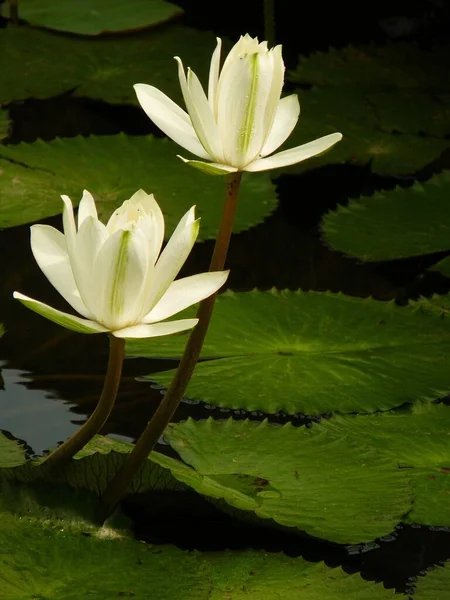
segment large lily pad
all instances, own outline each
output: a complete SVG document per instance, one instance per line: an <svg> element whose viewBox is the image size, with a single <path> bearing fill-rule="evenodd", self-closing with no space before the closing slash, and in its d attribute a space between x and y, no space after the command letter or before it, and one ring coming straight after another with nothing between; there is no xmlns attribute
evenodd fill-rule
<svg viewBox="0 0 450 600"><path fill-rule="evenodd" d="M88 35L96 35L106 32L128 31L159 24L183 13L179 7L164 0L135 0L125 3L120 0L77 0L77 2L55 2L51 0L20 0L19 11L19 17L35 26L73 33ZM8 16L8 3L3 3L3 16Z"/></svg>
<svg viewBox="0 0 450 600"><path fill-rule="evenodd" d="M448 591L450 587L450 562L446 562L443 566L436 566L431 570L427 571L426 576L419 577L415 585L415 590L411 597L414 600L444 600L448 594Z"/></svg>
<svg viewBox="0 0 450 600"><path fill-rule="evenodd" d="M211 419L200 423L190 419L184 423L169 426L166 432L169 442L179 453L183 460L194 467L192 476L172 470L173 475L206 496L224 500L233 507L252 512L262 519L271 519L278 524L303 530L309 534L336 542L349 544L368 541L391 532L410 508L412 499L407 471L399 469L387 460L379 458L376 452L363 446L356 453L344 437L339 440L323 435L311 435L308 429L296 428L289 424L279 428L265 422L258 424L248 421L236 421L216 422Z"/></svg>
<svg viewBox="0 0 450 600"><path fill-rule="evenodd" d="M239 294L227 293L219 296L201 356L211 359L198 364L185 396L220 406L253 411L317 414L330 411L349 412L369 412L388 409L416 399L434 399L450 390L450 321L428 312L368 299L359 299L338 294L307 292L253 292ZM127 342L127 354L134 356L179 358L184 350L185 339L168 338L158 343L147 340ZM173 370L147 376L166 387L173 377Z"/></svg>
<svg viewBox="0 0 450 600"><path fill-rule="evenodd" d="M161 89L178 102L182 102L176 66L173 56L178 55L203 78L207 77L210 59L216 41L212 34L194 30L184 26L174 25L127 37L98 39L69 37L25 27L9 27L0 30L0 54L2 58L2 76L0 90L0 104L28 98L47 98L73 89L76 95L99 99L113 103L138 103L132 85L139 82L149 83Z"/></svg>
<svg viewBox="0 0 450 600"><path fill-rule="evenodd" d="M366 261L387 260L427 254L450 249L450 171L444 171L423 184L416 182L409 188L398 187L391 191L377 192L372 196L349 201L348 206L339 206L337 210L328 213L324 218L322 227L327 241L333 248Z"/></svg>
<svg viewBox="0 0 450 600"><path fill-rule="evenodd" d="M301 57L297 69L288 75L292 82L313 87L309 91L298 90L302 107L302 116L290 142L299 142L337 130L343 132L344 140L337 147L316 162L297 165L297 170L328 162L347 162L370 166L374 172L385 175L401 175L414 173L440 155L450 144L444 138L450 131L450 111L448 107L447 56L445 49L436 49L426 52L411 43L381 46L348 47L341 50L330 49L328 53L319 52L307 57Z"/></svg>
<svg viewBox="0 0 450 600"><path fill-rule="evenodd" d="M383 585L365 581L357 574L348 576L342 569L332 569L321 563L309 563L300 558L290 558L284 555L253 551L204 553L183 551L172 546L152 546L130 539L124 532L110 527L97 528L77 515L83 497L72 498L72 510L67 512L70 518L62 519L57 507L39 506L29 489L23 489L19 498L28 510L1 511L2 526L0 534L0 587L3 600L30 600L38 598L57 598L61 600L77 600L88 597L94 600L112 600L119 597L148 598L149 589L153 600L181 599L186 600L221 600L225 598L275 600L281 597L289 597L293 590L299 590L305 600L381 600L393 597L393 591L384 590ZM55 489L54 497L60 498L59 490Z"/></svg>
<svg viewBox="0 0 450 600"><path fill-rule="evenodd" d="M26 461L24 449L17 441L9 438L0 432L0 469L7 468L16 467L25 463Z"/></svg>
<svg viewBox="0 0 450 600"><path fill-rule="evenodd" d="M178 149L174 143L165 139L142 136L133 137L120 134L112 136L97 136L56 139L48 143L40 141L30 144L9 145L0 148L0 195L2 199L2 210L0 216L0 227L8 227L39 220L60 213L62 209L60 194L68 194L76 205L81 197L83 189L88 189L96 199L100 217L105 219L125 200L140 188L153 192L165 215L167 229L166 233L170 234L185 212L194 204L197 208L197 215L202 218L199 239L215 237L219 226L225 192L225 182L223 178L206 177L202 174L187 168L176 156ZM261 174L243 179L234 229L237 232L257 224L272 212L277 202L275 188L267 174Z"/></svg>

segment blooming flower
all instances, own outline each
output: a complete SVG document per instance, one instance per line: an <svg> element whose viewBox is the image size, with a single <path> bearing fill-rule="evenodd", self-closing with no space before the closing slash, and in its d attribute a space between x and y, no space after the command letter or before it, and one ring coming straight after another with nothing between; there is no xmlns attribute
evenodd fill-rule
<svg viewBox="0 0 450 600"><path fill-rule="evenodd" d="M221 40L217 37L217 46L211 58L207 97L197 76L189 68L186 76L181 59L177 56L179 79L187 113L155 87L140 83L134 86L139 102L146 113L163 132L180 145L203 160L187 160L181 157L184 162L211 174L222 174L239 171L262 171L295 164L325 151L342 138L341 133L334 133L297 147L270 156L289 136L297 123L300 111L299 101L296 94L280 99L284 77L284 66L280 44L268 51L267 42L259 43L257 38L251 38L248 34L241 37L231 50L220 71Z"/></svg>
<svg viewBox="0 0 450 600"><path fill-rule="evenodd" d="M30 309L67 328L82 333L110 332L119 338L142 338L162 336L190 329L197 324L199 319L165 320L191 305L213 294L225 283L228 271L202 273L174 281L191 250L198 235L199 221L195 219L193 206L182 218L164 250L160 253L164 236L164 217L153 196L140 190L113 213L106 226L98 220L94 198L85 190L78 211L78 227L76 227L71 200L64 195L63 223L64 233L48 225L32 225L31 230L31 247L37 263L50 282L82 318L55 309L15 291L14 296Z"/></svg>

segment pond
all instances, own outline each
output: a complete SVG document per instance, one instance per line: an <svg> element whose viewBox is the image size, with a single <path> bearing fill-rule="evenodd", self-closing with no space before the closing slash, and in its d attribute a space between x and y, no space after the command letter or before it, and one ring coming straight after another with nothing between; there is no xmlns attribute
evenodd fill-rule
<svg viewBox="0 0 450 600"><path fill-rule="evenodd" d="M286 3L276 4L275 29L287 65L285 93L298 92L303 112L286 148L341 130L345 139L325 154L288 168L265 173L244 173L237 217L226 264L231 274L221 290L197 370L173 419L123 501L102 549L97 526L91 520L97 498L153 415L171 380L188 335L128 342L116 405L92 446L73 461L66 474L34 481L29 466L79 429L98 404L109 359L106 335L79 335L28 310L11 296L16 290L66 312L67 304L39 270L30 248L30 224L39 223L62 229L60 194L68 193L77 204L84 188L91 190L104 219L139 187L154 193L164 213L169 234L193 203L201 220L199 238L179 274L182 278L209 270L226 181L188 168L174 157L181 151L147 117L128 88L138 81L154 85L182 104L173 56L176 51L205 80L216 34L223 37L227 51L242 32L264 37L262 2L253 1L239 22L232 12L201 11L188 1L175 3L185 11L145 30L130 22L127 31L91 37L77 28L56 32L2 21L0 44L9 65L0 90L0 252L2 257L0 366L3 386L0 392L0 474L3 483L0 509L5 518L0 565L0 590L6 599L47 598L54 587L66 599L72 580L84 598L88 576L96 577L95 598L126 596L171 598L387 598L395 591L404 597L443 600L450 580L450 400L449 252L450 127L448 53L440 25L423 14L406 15L415 28L404 38L394 8L384 4L354 32L341 13L335 15L337 32L327 23L320 31L320 10L309 6L299 35ZM54 29L31 13L23 0L24 20Z"/></svg>

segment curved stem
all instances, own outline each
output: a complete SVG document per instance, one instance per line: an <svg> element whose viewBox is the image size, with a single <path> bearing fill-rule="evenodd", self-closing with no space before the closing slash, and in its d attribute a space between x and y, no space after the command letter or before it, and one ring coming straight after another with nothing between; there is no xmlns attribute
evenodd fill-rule
<svg viewBox="0 0 450 600"><path fill-rule="evenodd" d="M53 452L41 463L41 468L50 469L58 468L75 456L92 438L101 428L109 416L114 405L120 381L124 356L124 352L125 340L110 335L110 346L108 366L103 388L99 401L94 411L87 421L60 446Z"/></svg>
<svg viewBox="0 0 450 600"><path fill-rule="evenodd" d="M217 293L201 301L197 315L199 321L190 335L182 358L172 381L164 396L162 401L143 433L136 443L131 453L126 458L122 466L108 486L101 500L102 506L102 520L108 517L125 494L134 476L152 451L176 410L181 400L190 380L201 351L215 303ZM238 194L242 173L231 173L227 177L226 197L219 230L209 270L212 271L223 270L228 250L237 203Z"/></svg>

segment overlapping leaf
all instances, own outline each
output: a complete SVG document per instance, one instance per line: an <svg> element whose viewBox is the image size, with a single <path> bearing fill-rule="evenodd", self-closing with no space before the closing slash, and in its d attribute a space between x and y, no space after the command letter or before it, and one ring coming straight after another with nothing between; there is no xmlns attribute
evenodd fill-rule
<svg viewBox="0 0 450 600"><path fill-rule="evenodd" d="M450 112L447 98L450 91L444 48L425 52L410 43L392 46L367 46L358 48L350 47L339 50L330 49L329 53L318 53L300 59L298 69L290 74L290 80L303 86L298 91L302 107L302 116L289 143L298 143L335 131L342 131L344 140L323 157L311 162L301 163L294 169L302 170L313 165L335 162L347 162L370 166L374 172L385 175L401 175L414 173L440 155L450 144L444 137L450 132ZM304 86L313 86L305 91Z"/></svg>
<svg viewBox="0 0 450 600"><path fill-rule="evenodd" d="M412 600L443 600L448 595L448 591L450 587L450 562L446 562L444 566L436 566L425 575L418 578L415 587L415 591L412 595Z"/></svg>
<svg viewBox="0 0 450 600"><path fill-rule="evenodd" d="M436 398L450 390L450 321L428 312L376 301L326 293L278 291L264 292L253 291L239 294L227 293L219 296L201 357L211 359L198 364L185 396L219 406L254 411L317 414L330 411L349 412L370 412L387 409L421 398ZM126 349L129 355L155 357L180 357L184 349L185 337L164 339L158 343L147 340L129 342ZM173 370L147 376L166 387L173 377Z"/></svg>
<svg viewBox="0 0 450 600"><path fill-rule="evenodd" d="M183 215L192 205L196 205L196 214L202 218L199 239L215 237L218 229L225 190L224 178L217 177L205 178L202 174L187 168L176 156L178 149L170 140L142 136L132 137L120 134L112 136L97 136L56 139L48 143L40 141L30 144L9 145L0 148L0 195L2 199L2 210L0 216L0 227L8 227L39 220L61 212L62 208L60 194L68 194L76 205L79 201L84 188L94 194L101 219L108 218L113 211L140 188L154 194L164 213L166 221L166 235L170 234ZM277 202L275 187L266 174L244 178L234 228L236 232L249 227L261 221L273 211Z"/></svg>
<svg viewBox="0 0 450 600"><path fill-rule="evenodd" d="M350 201L347 206L339 206L337 210L329 213L325 216L322 225L326 240L333 248L365 260L387 260L421 255L450 249L450 171L444 171L423 184L417 182L407 188L398 187L391 191L377 192L372 196Z"/></svg>
<svg viewBox="0 0 450 600"><path fill-rule="evenodd" d="M66 37L49 32L23 27L9 27L0 30L0 54L2 58L2 84L0 88L0 104L31 97L47 98L73 89L75 95L94 98L113 103L138 103L132 85L139 82L148 83L161 89L175 101L182 102L174 55L182 56L185 64L191 66L204 82L207 76L210 58L215 45L215 38L211 33L197 31L184 26L174 25L127 37L95 39Z"/></svg>
<svg viewBox="0 0 450 600"><path fill-rule="evenodd" d="M35 26L73 33L88 35L95 35L106 32L127 31L159 24L183 13L179 7L164 0L134 0L125 3L119 0L77 0L77 2L55 2L51 0L20 0L19 14L20 18ZM8 2L2 5L3 16L8 16Z"/></svg>

